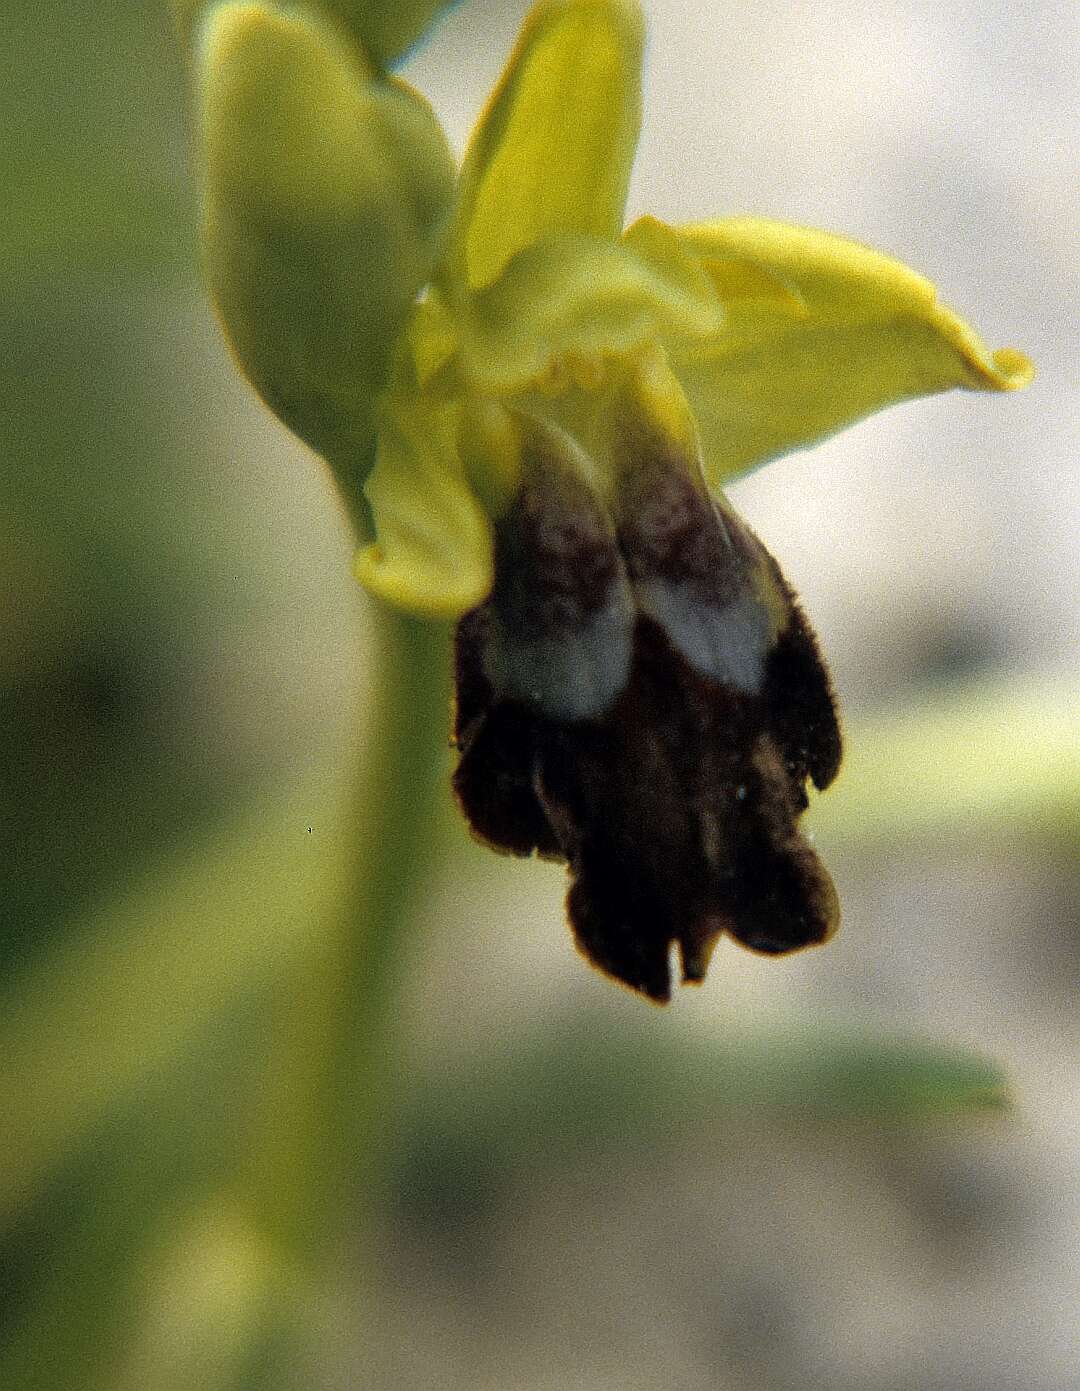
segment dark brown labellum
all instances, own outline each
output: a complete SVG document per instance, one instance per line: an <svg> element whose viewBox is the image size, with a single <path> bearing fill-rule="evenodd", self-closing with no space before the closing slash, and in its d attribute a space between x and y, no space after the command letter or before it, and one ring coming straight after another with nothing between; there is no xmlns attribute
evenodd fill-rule
<svg viewBox="0 0 1080 1391"><path fill-rule="evenodd" d="M594 965L657 1002L670 998L670 947L678 944L684 981L702 980L715 939L724 931L758 952L779 953L824 940L837 924L838 906L831 880L796 824L807 804L806 783L827 787L840 765L840 738L830 684L813 636L772 558L733 513L719 508L681 463L652 448L644 458L631 458L614 517L566 467L546 456L527 460L521 492L497 528L495 584L490 599L462 619L457 632L455 742L461 753L454 786L474 833L498 850L566 861L572 878L567 907L577 943Z"/></svg>

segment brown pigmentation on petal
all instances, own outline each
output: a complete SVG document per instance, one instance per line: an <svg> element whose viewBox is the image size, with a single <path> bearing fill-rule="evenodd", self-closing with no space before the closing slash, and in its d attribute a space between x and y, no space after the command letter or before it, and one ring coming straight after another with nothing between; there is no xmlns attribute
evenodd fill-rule
<svg viewBox="0 0 1080 1391"><path fill-rule="evenodd" d="M458 624L455 647L456 702L454 744L462 752L454 777L454 787L474 834L497 850L522 856L536 852L545 857L562 859L561 849L534 789L534 772L541 717L519 701L497 701L483 666L482 654L489 642L490 610L486 604L466 615Z"/></svg>

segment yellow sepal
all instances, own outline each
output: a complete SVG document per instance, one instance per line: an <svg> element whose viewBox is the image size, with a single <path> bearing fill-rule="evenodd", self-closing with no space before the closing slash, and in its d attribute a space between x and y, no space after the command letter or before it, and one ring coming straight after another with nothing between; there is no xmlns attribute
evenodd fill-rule
<svg viewBox="0 0 1080 1391"><path fill-rule="evenodd" d="M667 337L671 359L697 419L709 481L715 487L781 454L808 446L868 414L899 401L952 388L1011 390L1027 384L1034 370L1024 355L1007 349L992 355L971 328L938 301L933 285L902 264L854 242L821 232L754 218L735 218L711 224L672 229L646 218L627 232L627 243L656 265L677 254L690 255L712 282L728 313L722 330L709 340Z"/></svg>

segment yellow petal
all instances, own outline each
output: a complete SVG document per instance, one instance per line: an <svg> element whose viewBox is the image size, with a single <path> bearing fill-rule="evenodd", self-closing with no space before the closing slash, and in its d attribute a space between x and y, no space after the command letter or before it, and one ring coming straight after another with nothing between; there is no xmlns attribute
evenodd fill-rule
<svg viewBox="0 0 1080 1391"><path fill-rule="evenodd" d="M497 278L513 255L543 236L559 232L582 232L615 238L620 230L627 185L640 123L640 69L643 34L640 14L633 0L543 0L532 13L471 140L463 166L450 275L472 287L485 287Z"/></svg>
<svg viewBox="0 0 1080 1391"><path fill-rule="evenodd" d="M202 35L198 57L202 150L205 163L204 254L212 292L240 365L267 403L298 434L329 460L348 489L371 461L373 402L387 375L394 339L434 261L452 190L453 168L441 130L425 103L401 84L373 79L353 46L328 26L252 4L235 3L214 9Z"/></svg>
<svg viewBox="0 0 1080 1391"><path fill-rule="evenodd" d="M724 329L709 342L668 340L673 362L699 423L709 481L716 486L782 453L807 446L874 411L901 400L953 388L1011 390L1026 385L1034 371L1024 356L1008 348L991 355L972 329L937 300L934 286L905 266L866 247L826 233L753 218L736 218L712 224L671 229L646 218L627 233L627 242L654 263L673 254L672 241L709 276L728 311Z"/></svg>
<svg viewBox="0 0 1080 1391"><path fill-rule="evenodd" d="M723 320L723 310L710 281L689 258L664 264L650 263L620 243L587 236L571 235L550 238L519 253L496 282L474 296L459 318L467 372L476 388L499 395L525 388L571 360L586 363L629 353L646 341L663 334L686 340L713 341Z"/></svg>
<svg viewBox="0 0 1080 1391"><path fill-rule="evenodd" d="M466 481L457 448L458 408L429 401L417 393L389 398L380 412L379 440L375 466L364 488L374 520L375 542L359 551L354 568L359 580L378 598L421 615L456 618L481 601L489 592L492 580L492 542L489 522Z"/></svg>

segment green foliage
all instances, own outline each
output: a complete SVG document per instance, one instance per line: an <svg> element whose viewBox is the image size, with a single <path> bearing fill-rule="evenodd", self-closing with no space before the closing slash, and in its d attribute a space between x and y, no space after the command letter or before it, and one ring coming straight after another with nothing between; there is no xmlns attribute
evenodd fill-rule
<svg viewBox="0 0 1080 1391"><path fill-rule="evenodd" d="M951 843L1015 842L1018 836L1030 841L1074 846L1080 836L1080 722L1077 718L1074 678L1067 675L988 682L981 686L934 690L923 700L852 728L838 786L841 795L815 806L811 817L823 838L861 850L942 840Z"/></svg>
<svg viewBox="0 0 1080 1391"><path fill-rule="evenodd" d="M405 56L408 50L424 36L440 14L457 0L308 0L304 7L309 13L324 16L341 26L358 44L365 58L383 68L391 67ZM181 33L190 44L198 41L201 26L215 7L213 0L172 0L172 7ZM277 9L287 11L290 6L278 4Z"/></svg>
<svg viewBox="0 0 1080 1391"><path fill-rule="evenodd" d="M7 1218L5 1266L15 1287L7 1317L20 1331L0 1359L0 1384L47 1388L90 1384L83 1370L137 1355L147 1367L167 1365L181 1310L170 1290L207 1287L222 1300L185 1328L185 1366L201 1367L199 1387L246 1385L230 1376L301 1314L319 1270L289 1267L281 1243L268 1236L266 1197L314 1216L309 1197L293 1190L296 1133L311 1124L309 1085L320 1078L320 1061L305 1051L321 1035L291 1033L283 1002L307 1011L306 981L326 985L318 969L351 882L352 809L327 813L333 794L322 781L259 800L84 923L80 941L56 945L14 982L0 1027L0 1101L11 1138L0 1169L0 1215ZM936 1116L1002 1107L1006 1090L1000 1068L962 1049L810 1029L718 1042L629 1027L612 1019L557 1019L549 1030L414 1083L393 1099L403 1114L393 1179L436 1201L448 1186L482 1184L495 1173L619 1146L664 1143L684 1130L733 1123L747 1111L911 1125ZM357 989L369 991L367 1012L343 1011L357 1033L320 1095L339 1142L372 1122L366 1068L385 1036L408 950L384 933L375 955L357 957ZM416 891L392 849L410 838L401 824L376 853L387 857L384 872L369 862L367 880L390 890L374 910L380 918L409 920L400 895ZM272 1367L252 1385L281 1386ZM270 1359L296 1355L291 1336ZM317 808L321 835L305 834Z"/></svg>
<svg viewBox="0 0 1080 1391"><path fill-rule="evenodd" d="M407 50L423 36L439 15L456 0L319 0L327 10L340 18L358 38L373 59L384 66L390 66L404 56Z"/></svg>
<svg viewBox="0 0 1080 1391"><path fill-rule="evenodd" d="M361 806L333 815L326 781L209 831L181 866L157 866L67 941L60 939L8 982L9 1000L0 1025L3 1094L11 1140L0 1159L0 1219L12 1289L4 1315L17 1335L0 1341L0 1384L26 1386L282 1387L315 1338L314 1304L325 1310L328 1255L342 1218L343 1196L370 1175L371 1129L383 1104L396 978L408 956L400 936L426 873L436 786L445 782L445 754L434 734L446 715L445 633L397 618L383 644L381 668L396 699L378 722L383 736L367 763ZM384 818L370 814L386 785L396 792ZM175 1347L181 1348L191 1380L177 1372Z"/></svg>
<svg viewBox="0 0 1080 1391"><path fill-rule="evenodd" d="M56 277L85 276L111 284L153 274L157 281L193 278L195 206L184 176L188 140L184 117L184 74L168 15L157 0L115 0L107 5L55 4L45 10L28 0L4 0L4 42L0 49L0 186L4 194L0 220L0 292L47 285ZM110 79L114 73L124 75L123 84Z"/></svg>
<svg viewBox="0 0 1080 1391"><path fill-rule="evenodd" d="M424 1206L452 1201L453 1190L480 1191L501 1184L507 1175L598 1161L608 1152L678 1144L684 1137L737 1128L741 1117L767 1115L800 1123L843 1125L854 1121L909 1128L936 1117L1003 1108L1008 1090L1001 1068L967 1049L805 1025L782 1032L713 1040L657 1033L610 1014L597 1018L579 1014L557 1018L535 1035L422 1080L406 1105L395 1177L410 1200Z"/></svg>

